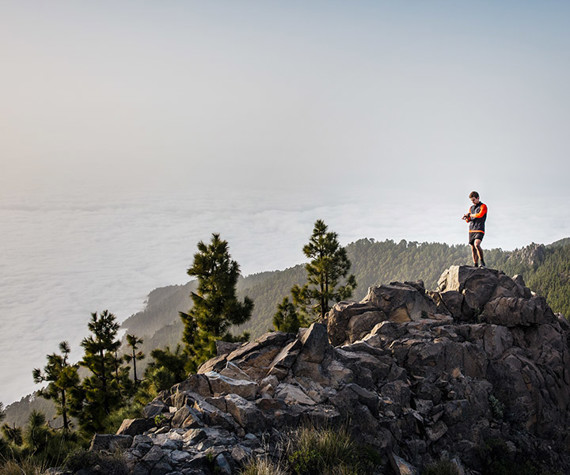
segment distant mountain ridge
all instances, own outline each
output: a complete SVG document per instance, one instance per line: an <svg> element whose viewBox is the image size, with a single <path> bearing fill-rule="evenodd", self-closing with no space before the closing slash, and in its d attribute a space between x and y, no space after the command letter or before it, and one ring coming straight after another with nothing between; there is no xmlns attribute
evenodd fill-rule
<svg viewBox="0 0 570 475"><path fill-rule="evenodd" d="M366 294L368 287L394 281L403 281L415 279L423 280L427 289L435 288L442 270L452 265L469 264L471 251L467 245L450 245L439 243L421 243L403 240L398 243L391 240L379 241L365 238L345 246L358 284L353 300L361 300ZM154 348L168 346L175 347L180 340L182 326L177 311L187 311L191 304L189 296L194 284L190 282L184 286L173 286L154 290L149 296L147 308L124 321L122 326L129 332L146 338L143 351L148 351ZM547 279L552 285L542 285L535 276L555 273L554 269L566 266L567 273L570 266L570 237L548 245L534 244L512 251L504 251L500 249L484 250L488 267L504 271L508 275L521 274L533 289L548 298L554 287L561 288L551 282L555 277ZM306 276L303 263L284 270L255 274L241 278L238 283L238 295L242 298L246 295L254 300L255 306L251 320L237 329L236 333L250 331L254 339L272 327L272 319L277 305L287 295L294 284L304 284ZM570 315L570 302L548 301L555 311ZM570 295L570 282L563 282L565 288ZM559 273L564 281L564 270ZM545 262L549 259L557 262Z"/></svg>

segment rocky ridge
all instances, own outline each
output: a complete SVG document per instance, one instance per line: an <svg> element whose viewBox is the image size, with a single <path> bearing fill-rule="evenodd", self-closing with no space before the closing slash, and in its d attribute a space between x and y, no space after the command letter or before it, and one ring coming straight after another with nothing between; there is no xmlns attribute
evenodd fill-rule
<svg viewBox="0 0 570 475"><path fill-rule="evenodd" d="M328 425L347 424L356 439L375 448L394 464L392 468L380 467L378 473L400 472L400 462L407 461L419 470L445 452L466 473L480 473L482 465L481 447L490 439L502 439L513 454L533 454L549 467L570 474L570 327L565 319L554 314L544 299L533 294L519 277L511 278L498 271L456 265L443 272L436 291L426 291L422 282L395 282L370 289L362 302L342 302L334 306L325 321L300 330L297 335L273 331L245 345L220 345L217 357L206 362L197 373L163 393L144 408L144 419L125 420L117 435L95 435L92 450L112 450L123 447L132 474L181 474L235 473L251 457L276 454L275 442L290 428L301 424Z"/></svg>

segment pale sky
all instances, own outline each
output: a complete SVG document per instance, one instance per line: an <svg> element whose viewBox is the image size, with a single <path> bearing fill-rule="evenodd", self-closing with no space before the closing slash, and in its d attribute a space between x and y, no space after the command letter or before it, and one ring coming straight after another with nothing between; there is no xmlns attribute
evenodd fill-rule
<svg viewBox="0 0 570 475"><path fill-rule="evenodd" d="M444 202L462 200L474 188L486 198L524 202L537 195L567 200L570 102L570 55L569 3L538 1L425 2L331 1L100 1L1 1L0 6L0 99L1 195L77 187L92 193L105 188L162 190L181 187L264 188L285 193L294 188L328 194L338 187L357 193L362 189L384 190L379 198L402 197L412 192Z"/></svg>

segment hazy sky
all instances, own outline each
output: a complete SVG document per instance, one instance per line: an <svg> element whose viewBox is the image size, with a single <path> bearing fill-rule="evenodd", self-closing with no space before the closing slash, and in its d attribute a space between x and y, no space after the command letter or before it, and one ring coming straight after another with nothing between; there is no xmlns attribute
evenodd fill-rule
<svg viewBox="0 0 570 475"><path fill-rule="evenodd" d="M143 306L144 296L155 287L185 282L197 241L219 231L245 274L288 267L303 261L301 250L316 219L323 218L345 243L364 238L466 243L466 226L460 219L469 206L468 193L477 189L490 209L485 247L512 249L534 242L547 243L570 236L568 179L570 175L570 1L240 1L120 1L0 1L0 373L0 401L7 403L33 389L30 375L63 338L70 340L75 357L90 313L108 308L122 320Z"/></svg>
<svg viewBox="0 0 570 475"><path fill-rule="evenodd" d="M76 187L91 192L107 188L163 190L174 187L263 187L281 193L293 186L331 194L335 188L384 190L377 198L400 197L412 192L446 201L464 197L473 188L487 198L528 202L535 194L567 199L570 101L570 31L568 24L570 6L567 2L483 1L472 2L286 1L159 1L2 1L0 7L1 190L2 194Z"/></svg>

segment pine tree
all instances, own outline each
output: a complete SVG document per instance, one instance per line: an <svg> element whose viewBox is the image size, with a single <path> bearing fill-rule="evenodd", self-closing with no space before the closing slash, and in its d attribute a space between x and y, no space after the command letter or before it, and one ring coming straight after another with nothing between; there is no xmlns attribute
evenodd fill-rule
<svg viewBox="0 0 570 475"><path fill-rule="evenodd" d="M305 266L308 282L302 287L297 285L292 288L293 301L298 308L302 316L308 320L318 315L322 320L330 308L330 301L338 302L351 297L356 285L355 275L349 275L344 284L339 286L340 280L346 278L352 264L347 256L346 250L340 245L337 233L327 231L329 227L321 220L317 220L314 226L313 233L308 244L303 247L304 255L312 260Z"/></svg>
<svg viewBox="0 0 570 475"><path fill-rule="evenodd" d="M131 354L126 354L124 357L125 361L133 363L133 376L135 389L139 385L139 381L137 377L137 373L136 360L142 360L145 356L142 351L136 351L143 342L143 339L137 337L133 334L127 334L126 336L127 342L131 349Z"/></svg>
<svg viewBox="0 0 570 475"><path fill-rule="evenodd" d="M100 315L93 313L87 327L92 334L82 340L81 345L84 349L84 356L80 365L88 369L93 374L85 378L80 386L72 391L72 414L78 417L82 428L90 433L102 429L105 417L113 410L121 406L123 402L121 395L121 386L127 384L125 372L119 371L116 353L121 344L116 337L120 326L116 321L115 315L105 310Z"/></svg>
<svg viewBox="0 0 570 475"><path fill-rule="evenodd" d="M25 429L24 436L24 442L31 454L37 454L44 451L48 444L50 436L50 430L46 423L46 419L44 414L35 410L29 415L28 424Z"/></svg>
<svg viewBox="0 0 570 475"><path fill-rule="evenodd" d="M17 446L21 446L23 443L23 437L22 428L15 425L11 426L6 423L2 425L1 430L4 437L7 441Z"/></svg>
<svg viewBox="0 0 570 475"><path fill-rule="evenodd" d="M57 409L57 413L62 416L64 429L69 431L70 425L68 414L69 410L69 396L70 390L77 387L80 381L77 369L77 365L70 365L68 362L68 356L70 352L70 348L68 343L64 341L60 343L59 347L61 355L54 353L47 356L48 363L44 368L43 372L37 368L33 370L33 378L35 383L48 382L47 386L39 391L40 396L54 401Z"/></svg>
<svg viewBox="0 0 570 475"><path fill-rule="evenodd" d="M229 341L237 340L229 332L230 326L242 324L250 318L253 308L253 301L247 297L241 303L236 296L236 286L240 273L238 262L232 260L229 251L227 242L220 239L219 234L213 234L211 244L206 244L202 241L198 243L198 251L194 256L193 266L188 269L188 274L198 279L198 287L196 292L192 292L193 308L186 313L181 312L180 316L185 326L183 338L189 358L189 370L196 370L200 363L215 355L215 341L221 339Z"/></svg>
<svg viewBox="0 0 570 475"><path fill-rule="evenodd" d="M153 350L150 355L154 361L149 364L145 372L144 387L153 395L161 391L169 388L178 382L184 380L187 374L186 369L188 362L188 357L187 353L183 352L180 345L178 345L173 353L169 347Z"/></svg>
<svg viewBox="0 0 570 475"><path fill-rule="evenodd" d="M300 316L294 304L290 301L288 297L285 297L280 305L278 305L278 309L273 318L273 324L276 330L284 332L296 333L301 326L306 325L306 323Z"/></svg>

